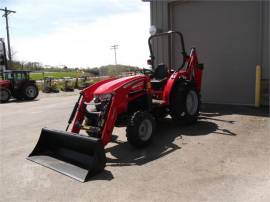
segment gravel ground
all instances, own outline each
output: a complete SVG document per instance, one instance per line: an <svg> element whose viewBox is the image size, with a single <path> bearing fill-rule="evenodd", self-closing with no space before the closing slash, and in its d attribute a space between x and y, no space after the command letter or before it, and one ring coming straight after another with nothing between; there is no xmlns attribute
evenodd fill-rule
<svg viewBox="0 0 270 202"><path fill-rule="evenodd" d="M41 128L45 126L61 130L65 128L68 117L77 98L78 92L66 93L45 95L41 93L37 101L29 102L12 102L0 105L1 118L0 133L0 160L1 172L0 201L69 201L73 202L80 201L181 201L242 202L270 202L270 150L269 119L267 109L257 109L250 107L239 107L216 105L203 105L198 123L192 126L182 127L173 124L169 117L158 124L158 129L152 144L148 148L139 150L131 147L126 141L125 128L115 128L113 134L119 137L105 148L108 162L104 172L92 178L87 183L82 183L36 164L25 159L34 147L38 139Z"/></svg>

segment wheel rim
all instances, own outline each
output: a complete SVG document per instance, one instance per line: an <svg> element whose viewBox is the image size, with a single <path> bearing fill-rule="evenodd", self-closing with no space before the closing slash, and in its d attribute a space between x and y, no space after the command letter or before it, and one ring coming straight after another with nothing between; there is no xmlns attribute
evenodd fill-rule
<svg viewBox="0 0 270 202"><path fill-rule="evenodd" d="M190 91L189 91L187 95L186 102L187 113L190 115L195 115L197 111L198 107L198 97L196 92L192 90Z"/></svg>
<svg viewBox="0 0 270 202"><path fill-rule="evenodd" d="M36 96L36 88L33 86L29 86L27 87L25 93L26 91L26 95L28 98L32 98Z"/></svg>
<svg viewBox="0 0 270 202"><path fill-rule="evenodd" d="M150 139L152 132L152 124L150 120L146 119L142 121L139 127L139 136L141 140L146 141L149 139Z"/></svg>
<svg viewBox="0 0 270 202"><path fill-rule="evenodd" d="M3 90L1 90L0 93L0 97L2 101L8 100L8 98L9 96L7 91Z"/></svg>

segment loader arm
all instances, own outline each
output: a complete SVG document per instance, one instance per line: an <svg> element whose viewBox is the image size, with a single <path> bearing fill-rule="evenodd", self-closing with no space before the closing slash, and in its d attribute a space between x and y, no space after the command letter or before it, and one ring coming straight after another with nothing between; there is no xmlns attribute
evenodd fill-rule
<svg viewBox="0 0 270 202"><path fill-rule="evenodd" d="M103 128L101 140L103 145L104 146L110 142L114 126L117 119L118 113L116 108L118 102L118 97L116 96L117 97L112 97L112 99L111 103L107 117L107 119Z"/></svg>
<svg viewBox="0 0 270 202"><path fill-rule="evenodd" d="M93 94L96 89L100 86L106 83L116 79L117 78L111 78L109 79L103 80L92 85L86 88L80 92L82 96L82 100L81 98L79 104L77 107L75 106L74 110L76 110L76 112L73 117L71 115L71 119L70 122L72 122L75 117L71 131L71 132L76 133L78 134L80 131L80 126L82 123L83 122L86 109L86 104L84 103L89 103L93 98L94 95Z"/></svg>

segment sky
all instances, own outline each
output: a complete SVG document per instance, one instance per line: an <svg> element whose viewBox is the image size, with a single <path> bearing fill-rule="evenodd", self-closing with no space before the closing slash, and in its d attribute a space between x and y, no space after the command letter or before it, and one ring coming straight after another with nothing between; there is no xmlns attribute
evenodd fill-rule
<svg viewBox="0 0 270 202"><path fill-rule="evenodd" d="M15 10L16 14L10 14L9 18L11 42L12 51L14 52L14 59L22 61L40 62L44 65L76 67L96 67L109 64L114 64L114 52L110 48L113 44L118 44L117 57L118 64L132 65L142 67L147 66L145 61L149 58L149 53L147 43L147 38L149 37L150 15L149 3L142 2L141 0L0 0L0 8L6 7L11 10ZM5 19L0 17L0 38L6 38L5 23Z"/></svg>

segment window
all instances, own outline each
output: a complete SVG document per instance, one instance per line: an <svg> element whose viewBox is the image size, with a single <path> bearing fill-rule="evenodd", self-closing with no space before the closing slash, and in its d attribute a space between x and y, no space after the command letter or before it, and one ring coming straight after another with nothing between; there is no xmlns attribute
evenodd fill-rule
<svg viewBox="0 0 270 202"><path fill-rule="evenodd" d="M12 80L12 78L13 78L11 73L5 73L4 76L5 79L8 80Z"/></svg>
<svg viewBox="0 0 270 202"><path fill-rule="evenodd" d="M15 79L18 80L25 80L26 78L26 74L24 73L16 73L15 75Z"/></svg>

